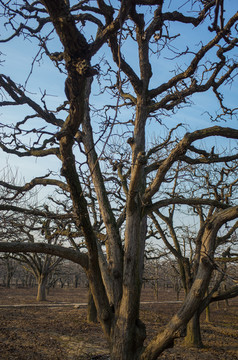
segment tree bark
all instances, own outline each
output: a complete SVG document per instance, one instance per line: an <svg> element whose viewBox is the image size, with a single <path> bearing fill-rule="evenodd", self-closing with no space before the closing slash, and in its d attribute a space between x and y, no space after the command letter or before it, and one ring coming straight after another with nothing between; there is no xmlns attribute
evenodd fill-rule
<svg viewBox="0 0 238 360"><path fill-rule="evenodd" d="M90 322L95 323L97 322L97 310L95 304L90 288L89 289L88 293L88 297L87 314L87 320L90 324Z"/></svg>
<svg viewBox="0 0 238 360"><path fill-rule="evenodd" d="M8 258L7 263L7 267L6 282L6 287L9 288L10 288L11 284L11 280L13 276L14 272L13 267L10 260Z"/></svg>
<svg viewBox="0 0 238 360"><path fill-rule="evenodd" d="M142 97L138 97L135 122L134 135L133 139L131 143L132 151L131 179L127 196L126 222L124 254L123 273L123 288L122 297L116 322L113 329L113 333L111 345L111 356L113 360L136 360L140 358L140 355L146 335L145 325L139 319L139 310L144 258L144 252L147 227L147 218L143 211L143 204L141 200L145 190L145 168L146 160L144 155L145 145L145 124L147 116L146 102Z"/></svg>
<svg viewBox="0 0 238 360"><path fill-rule="evenodd" d="M7 270L6 283L6 288L10 288L11 280L11 276Z"/></svg>
<svg viewBox="0 0 238 360"><path fill-rule="evenodd" d="M47 277L48 276L44 275L41 274L38 279L38 285L37 296L36 300L39 301L46 301L46 291Z"/></svg>
<svg viewBox="0 0 238 360"><path fill-rule="evenodd" d="M194 347L199 348L203 347L200 328L200 315L198 311L197 310L187 325L187 333L185 339L185 343L186 347Z"/></svg>
<svg viewBox="0 0 238 360"><path fill-rule="evenodd" d="M123 280L123 295L120 308L120 311L114 326L111 344L111 360L138 360L143 347L143 343L145 339L146 335L145 325L139 320L139 302L142 283L142 267L143 260L141 258L140 260L139 247L144 238L146 229L146 220L145 218L140 221L140 217L137 217L134 212L133 216L129 217L127 221L127 226L130 224L127 235L128 236L136 241L131 249L125 249L125 258ZM131 222L135 222L136 223L132 226ZM140 266L141 270L139 271Z"/></svg>
<svg viewBox="0 0 238 360"><path fill-rule="evenodd" d="M206 314L206 322L209 323L211 322L210 311L210 306L208 305L205 310Z"/></svg>

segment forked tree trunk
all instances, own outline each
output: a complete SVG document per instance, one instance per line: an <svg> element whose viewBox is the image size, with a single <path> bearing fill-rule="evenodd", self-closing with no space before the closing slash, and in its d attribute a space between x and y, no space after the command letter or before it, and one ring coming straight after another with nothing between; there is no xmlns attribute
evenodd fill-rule
<svg viewBox="0 0 238 360"><path fill-rule="evenodd" d="M38 279L38 283L37 298L36 300L39 301L46 301L46 288L47 280L47 276L43 275L40 275Z"/></svg>
<svg viewBox="0 0 238 360"><path fill-rule="evenodd" d="M200 328L200 315L198 311L196 311L194 315L188 323L187 326L187 333L185 339L185 345L188 347L194 347L199 348L203 347Z"/></svg>
<svg viewBox="0 0 238 360"><path fill-rule="evenodd" d="M143 255L144 249L143 244L145 240L146 226L146 218L140 220L139 216L135 217L140 213L135 211L134 216L128 216L127 223L125 246L124 277L123 288L123 294L117 319L114 326L111 347L111 360L138 360L142 351L144 341L146 337L146 332L145 325L139 319L139 312L140 296L142 284ZM127 242L127 237L129 237L133 245Z"/></svg>
<svg viewBox="0 0 238 360"><path fill-rule="evenodd" d="M129 331L127 324L125 324L126 329L125 330L125 336L118 336L122 332L116 328L115 330L115 334L110 354L111 354L110 360L136 360L140 359L140 355L142 351L144 342L146 335L145 325L138 319L132 326L132 323Z"/></svg>

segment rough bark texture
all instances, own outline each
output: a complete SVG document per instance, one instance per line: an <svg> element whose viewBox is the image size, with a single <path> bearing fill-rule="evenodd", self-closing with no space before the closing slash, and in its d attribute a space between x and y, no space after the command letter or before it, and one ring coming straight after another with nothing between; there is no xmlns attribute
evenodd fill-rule
<svg viewBox="0 0 238 360"><path fill-rule="evenodd" d="M200 328L200 314L196 311L192 318L188 323L186 329L186 336L184 342L186 347L194 347L199 348L203 347Z"/></svg>
<svg viewBox="0 0 238 360"><path fill-rule="evenodd" d="M139 307L142 282L143 264L143 259L146 231L146 218L142 212L141 194L143 194L145 186L144 170L145 164L143 160L143 153L145 149L145 138L144 125L146 117L146 109L142 100L138 104L135 122L134 139L132 146L132 153L133 165L131 168L131 180L128 192L128 202L126 212L125 244L124 248L123 281L123 292L119 310L119 314L116 320L111 343L111 349L112 359L118 360L122 358L126 360L133 359L138 359L139 355L141 351L146 334L144 325L139 319Z"/></svg>
<svg viewBox="0 0 238 360"><path fill-rule="evenodd" d="M90 289L89 289L88 293L88 297L87 314L87 320L90 324L90 322L95 323L97 322L97 311L92 294Z"/></svg>
<svg viewBox="0 0 238 360"><path fill-rule="evenodd" d="M47 279L47 275L40 275L38 278L38 283L37 296L36 300L39 301L46 301L46 291Z"/></svg>

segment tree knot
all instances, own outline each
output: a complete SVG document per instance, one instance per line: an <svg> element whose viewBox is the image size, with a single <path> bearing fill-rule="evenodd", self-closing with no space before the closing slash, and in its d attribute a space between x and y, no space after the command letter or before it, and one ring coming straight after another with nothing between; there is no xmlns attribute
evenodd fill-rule
<svg viewBox="0 0 238 360"><path fill-rule="evenodd" d="M80 76L89 77L93 76L97 74L98 74L98 70L95 68L91 67L90 62L88 60L84 59L82 60L78 60L75 65L75 68L77 72Z"/></svg>

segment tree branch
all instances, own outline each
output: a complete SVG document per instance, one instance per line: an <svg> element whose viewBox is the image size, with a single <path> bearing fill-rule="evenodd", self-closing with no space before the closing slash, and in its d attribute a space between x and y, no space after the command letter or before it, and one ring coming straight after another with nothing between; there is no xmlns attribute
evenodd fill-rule
<svg viewBox="0 0 238 360"><path fill-rule="evenodd" d="M66 248L60 245L56 245L41 243L31 243L11 242L0 242L0 252L15 253L43 253L60 257L71 261L80 265L87 270L88 268L88 256L86 253L82 253L69 248Z"/></svg>
<svg viewBox="0 0 238 360"><path fill-rule="evenodd" d="M192 133L187 133L184 137L176 146L170 153L166 159L162 161L160 165L155 178L147 189L146 188L145 194L143 197L143 203L146 204L150 202L153 195L158 191L160 186L164 179L167 172L176 161L180 159L180 157L184 155L188 149L192 142L206 138L212 136L220 136L228 138L238 139L238 130L231 128L226 128L215 126L214 127L198 130Z"/></svg>

